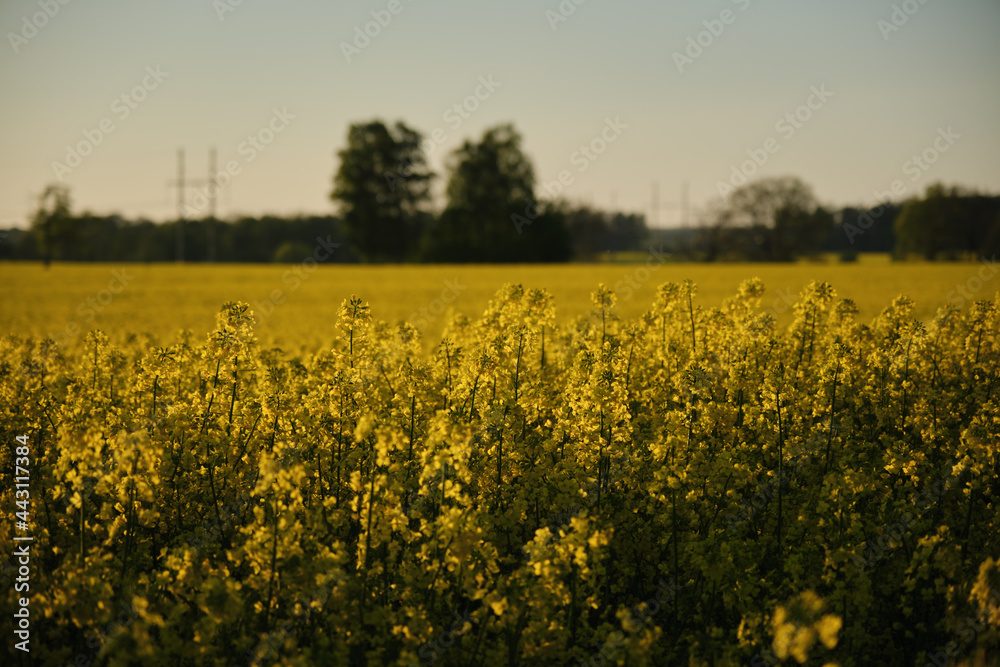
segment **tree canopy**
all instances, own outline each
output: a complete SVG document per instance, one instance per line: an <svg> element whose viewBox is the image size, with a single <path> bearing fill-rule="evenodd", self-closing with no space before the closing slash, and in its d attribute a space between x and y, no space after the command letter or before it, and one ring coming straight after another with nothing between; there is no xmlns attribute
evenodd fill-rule
<svg viewBox="0 0 1000 667"><path fill-rule="evenodd" d="M901 258L913 254L928 260L939 259L954 259L960 257L990 256L1000 251L1000 200L956 187L948 187L938 183L928 186L923 199L914 198L905 203L895 223L895 231L898 242L894 253Z"/></svg>
<svg viewBox="0 0 1000 667"><path fill-rule="evenodd" d="M69 191L65 185L54 184L46 187L39 199L39 205L32 220L31 228L46 267L55 259L72 259L71 255L76 228L70 210L71 205Z"/></svg>
<svg viewBox="0 0 1000 667"><path fill-rule="evenodd" d="M377 262L416 259L420 237L431 216L426 209L430 199L430 183L433 177L421 147L422 135L399 121L391 129L378 119L365 123L352 124L349 128L347 146L339 152L340 165L335 177L331 198L338 203L347 238L353 252L363 260Z"/></svg>
<svg viewBox="0 0 1000 667"><path fill-rule="evenodd" d="M522 137L511 124L503 124L486 130L479 141L467 141L452 154L449 166L450 174L446 191L448 202L428 240L427 253L429 258L438 261L499 262L530 261L564 261L571 253L564 215L557 207L537 203L534 196L535 172L530 160L522 149ZM524 225L512 222L512 216L527 212Z"/></svg>
<svg viewBox="0 0 1000 667"><path fill-rule="evenodd" d="M734 190L725 201L717 202L709 211L709 218L703 234L703 242L711 259L721 258L733 250L749 259L773 261L790 261L799 256L812 256L822 251L834 226L833 214L820 207L810 187L796 177L772 177L750 182Z"/></svg>

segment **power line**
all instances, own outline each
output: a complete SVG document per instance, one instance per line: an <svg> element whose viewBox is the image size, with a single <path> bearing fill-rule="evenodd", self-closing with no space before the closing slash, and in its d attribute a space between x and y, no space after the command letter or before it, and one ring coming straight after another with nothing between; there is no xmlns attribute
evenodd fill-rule
<svg viewBox="0 0 1000 667"><path fill-rule="evenodd" d="M659 181L652 181L651 186L651 195L649 209L649 226L655 228L659 227L660 218L659 213L663 210L676 210L680 211L681 222L682 226L686 226L689 222L690 205L689 204L689 186L687 182L681 182L680 202L667 202L661 203L660 198L660 185Z"/></svg>
<svg viewBox="0 0 1000 667"><path fill-rule="evenodd" d="M206 198L209 204L208 247L208 261L215 262L215 224L217 209L218 188L216 178L216 150L213 146L209 152L208 179L185 179L185 161L183 148L178 149L177 158L177 178L168 182L168 187L177 187L177 234L176 257L178 262L184 262L185 228L186 211L185 194L188 187L206 186Z"/></svg>

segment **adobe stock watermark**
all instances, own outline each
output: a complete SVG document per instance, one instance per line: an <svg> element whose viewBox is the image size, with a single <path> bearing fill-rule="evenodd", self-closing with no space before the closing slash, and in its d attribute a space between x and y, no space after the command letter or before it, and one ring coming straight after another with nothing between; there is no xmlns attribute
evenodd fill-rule
<svg viewBox="0 0 1000 667"><path fill-rule="evenodd" d="M247 135L246 139L237 146L237 153L244 158L242 164L234 159L227 162L224 169L217 172L209 183L195 190L190 203L184 203L185 214L193 217L201 214L208 206L210 202L216 199L223 189L229 186L234 178L242 173L243 166L252 163L290 124L297 117L287 112L287 106L280 109L274 107L269 121L254 134Z"/></svg>
<svg viewBox="0 0 1000 667"><path fill-rule="evenodd" d="M576 12L578 7L586 3L587 0L561 0L555 10L546 10L545 17L549 24L550 28L553 32L557 30L558 25L565 22Z"/></svg>
<svg viewBox="0 0 1000 667"><path fill-rule="evenodd" d="M994 278L999 270L995 255L988 260L984 258L976 274L972 276L963 284L956 285L947 295L948 302L959 308L964 307L967 301L972 303L975 294L982 290L986 285L986 283Z"/></svg>
<svg viewBox="0 0 1000 667"><path fill-rule="evenodd" d="M355 26L353 42L342 41L339 46L348 64L367 47L381 34L382 30L388 27L395 16L399 15L406 7L401 0L389 0L385 9L370 11L374 20L366 22L363 26ZM407 0L410 4L414 0Z"/></svg>
<svg viewBox="0 0 1000 667"><path fill-rule="evenodd" d="M585 145L581 145L578 150L573 152L570 157L570 162L576 166L580 174L586 171L593 162L606 151L609 145L617 140L628 126L620 121L620 117L616 116L614 120L606 118L604 127L600 134ZM535 199L528 199L523 214L514 213L509 216L516 230L520 235L524 226L532 224L541 214L542 208ZM562 169L558 174L556 180L549 182L543 181L542 187L549 196L554 199L563 191L564 187L570 186L575 180L574 174L569 169Z"/></svg>
<svg viewBox="0 0 1000 667"><path fill-rule="evenodd" d="M749 149L746 152L749 158L738 165L731 165L729 182L717 181L717 189L721 197L725 198L736 188L746 184L753 175L768 162L771 156L779 152L781 145L774 136L766 138L761 148ZM774 125L775 131L780 134L784 141L788 141L812 118L815 112L821 109L834 95L823 86L811 86L809 95L803 104L779 118Z"/></svg>
<svg viewBox="0 0 1000 667"><path fill-rule="evenodd" d="M428 305L411 314L409 320L413 326L421 332L425 331L429 324L442 315L445 311L447 305L454 303L467 286L460 284L459 279L455 277L452 281L446 280L438 298L431 300Z"/></svg>
<svg viewBox="0 0 1000 667"><path fill-rule="evenodd" d="M221 23L225 20L226 14L234 12L239 7L242 5L244 0L213 0L212 5Z"/></svg>
<svg viewBox="0 0 1000 667"><path fill-rule="evenodd" d="M65 162L53 161L51 165L54 173L61 183L68 174L83 163L83 159L91 155L107 136L114 132L117 127L113 118L105 117L92 129L82 130L83 139L74 146L66 145ZM170 73L161 71L160 65L146 67L146 74L141 81L129 91L117 97L110 105L110 109L119 122L123 121L153 92Z"/></svg>
<svg viewBox="0 0 1000 667"><path fill-rule="evenodd" d="M625 275L613 284L613 291L617 299L621 303L630 301L644 285L650 281L653 273L666 263L671 254L664 252L662 245L658 248L648 247L648 256L644 263ZM595 326L601 326L607 316L617 317L620 309L619 302L615 303L612 307L593 310L589 311L588 319Z"/></svg>
<svg viewBox="0 0 1000 667"><path fill-rule="evenodd" d="M916 183L962 136L952 130L952 125L945 128L937 128L937 135L931 144L918 155L914 155L902 165L901 169L904 175L910 176L910 183ZM894 179L887 191L877 191L873 194L878 203L876 207L860 214L857 225L850 224L842 225L849 241L853 246L856 238L869 229L883 214L894 196L898 198L905 194L910 186L900 179Z"/></svg>
<svg viewBox="0 0 1000 667"><path fill-rule="evenodd" d="M907 23L912 16L916 14L923 5L926 4L927 0L905 0L900 4L893 4L891 13L888 19L877 19L876 24L882 36L884 41L888 41L892 33L897 32Z"/></svg>
<svg viewBox="0 0 1000 667"><path fill-rule="evenodd" d="M795 306L797 300L794 294L789 290L776 289L776 293L777 297L773 300L770 311L775 315L779 315L789 311Z"/></svg>
<svg viewBox="0 0 1000 667"><path fill-rule="evenodd" d="M20 32L7 32L8 39L15 54L19 53L20 48L25 45L38 34L39 30L43 29L60 12L62 7L68 4L72 0L38 0L37 4L42 10L32 14L30 18L26 15L22 17Z"/></svg>
<svg viewBox="0 0 1000 667"><path fill-rule="evenodd" d="M938 133L932 144L918 155L913 155L902 167L903 173L910 176L910 181L915 182L938 161L941 155L947 152L961 136L953 131L950 125L947 129L938 127Z"/></svg>
<svg viewBox="0 0 1000 667"><path fill-rule="evenodd" d="M516 230L520 234L524 226L532 224L541 214L541 208L537 201L529 199L526 204L523 215L516 213L511 214L510 219Z"/></svg>
<svg viewBox="0 0 1000 667"><path fill-rule="evenodd" d="M494 93L503 84L494 79L493 73L486 76L478 76L476 87L472 93L464 98L459 102L453 104L445 109L441 116L443 121L449 124L451 131L458 130ZM426 157L430 158L448 138L448 134L442 127L437 127L422 141L421 148ZM385 177L390 189L394 191L397 183L403 183L407 177L411 175L413 164L404 159L396 170L388 173Z"/></svg>
<svg viewBox="0 0 1000 667"><path fill-rule="evenodd" d="M987 612L981 616L977 614L972 614L961 620L954 628L953 635L958 635L958 640L953 639L943 646L940 646L938 651L926 655L926 661L923 667L946 667L952 664L952 660L974 645L979 633L991 628ZM1000 608L1000 590L994 589L989 589L988 599L994 605Z"/></svg>
<svg viewBox="0 0 1000 667"><path fill-rule="evenodd" d="M662 265L667 263L667 258L671 257L671 253L664 253L662 245L656 250L651 245L648 249L649 255L643 264L614 284L614 291L622 302L628 301L650 280L653 271L658 270Z"/></svg>
<svg viewBox="0 0 1000 667"><path fill-rule="evenodd" d="M486 101L502 84L494 80L492 73L486 77L480 76L477 80L478 84L471 95L466 96L461 102L451 105L442 115L442 119L450 125L453 131L459 129L465 120L469 119L471 114L478 110L482 102ZM438 144L442 142L432 136L433 143ZM432 148L428 155L434 153Z"/></svg>
<svg viewBox="0 0 1000 667"><path fill-rule="evenodd" d="M89 297L79 303L76 309L77 315L86 323L93 322L96 316L105 310L113 301L116 295L121 294L125 288L136 276L128 274L127 269L123 268L119 270L114 270L105 288L99 291L95 296ZM82 330L80 325L74 320L69 320L62 331L54 337L55 342L60 346L64 345L72 338L78 335Z"/></svg>
<svg viewBox="0 0 1000 667"><path fill-rule="evenodd" d="M611 144L617 141L629 125L620 121L620 117L616 116L614 120L606 117L604 126L600 133L587 143L579 146L579 148L571 154L569 160L576 167L578 173L583 173L602 155L603 155ZM563 169L558 174L556 180L549 182L543 181L541 187L553 199L559 196L565 187L570 186L575 180L575 175L568 169Z"/></svg>
<svg viewBox="0 0 1000 667"><path fill-rule="evenodd" d="M316 237L316 245L311 256L304 258L302 262L285 271L282 276L282 283L288 287L289 292L296 292L305 281L315 273L319 263L326 262L340 245L332 242L331 236L327 235L325 239L321 237ZM255 313L264 320L273 314L277 306L284 304L287 298L283 289L274 289L269 293L268 298L263 301L254 301Z"/></svg>
<svg viewBox="0 0 1000 667"><path fill-rule="evenodd" d="M718 18L703 20L702 25L706 28L693 36L688 36L687 45L683 52L674 50L672 57L679 73L683 74L685 67L692 64L705 53L725 31L726 27L735 23L738 14L728 8L721 11ZM746 10L751 5L751 0L730 0L733 4L737 5L741 12Z"/></svg>

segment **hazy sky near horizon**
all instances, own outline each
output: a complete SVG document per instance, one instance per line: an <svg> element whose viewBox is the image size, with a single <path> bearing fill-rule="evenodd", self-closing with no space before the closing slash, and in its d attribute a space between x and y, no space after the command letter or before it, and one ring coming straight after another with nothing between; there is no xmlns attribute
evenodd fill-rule
<svg viewBox="0 0 1000 667"><path fill-rule="evenodd" d="M643 213L662 225L678 224L681 183L688 183L694 214L742 169L754 176L796 175L812 186L821 202L834 206L873 203L898 180L903 198L938 180L1000 193L1000 3L995 0L771 0L715 0L708 2L569 0L478 2L449 0L366 0L347 3L307 0L173 0L169 3L99 0L4 0L0 7L0 85L3 121L0 133L0 227L25 225L40 192L60 175L71 190L74 209L162 220L176 217L176 194L167 184L176 174L177 148L185 148L188 177L205 178L210 147L217 147L219 171L238 166L219 198L219 216L335 212L328 195L349 124L375 118L404 121L428 137L441 191L448 152L497 123L512 122L521 132L541 187L565 174L562 194L570 200ZM651 215L652 183L658 181L662 210Z"/></svg>

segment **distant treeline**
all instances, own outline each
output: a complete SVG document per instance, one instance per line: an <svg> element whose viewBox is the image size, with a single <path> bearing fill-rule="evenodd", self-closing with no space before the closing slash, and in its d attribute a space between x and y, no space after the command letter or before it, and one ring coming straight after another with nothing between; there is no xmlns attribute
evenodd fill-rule
<svg viewBox="0 0 1000 667"><path fill-rule="evenodd" d="M117 216L98 216L85 214L60 221L58 230L51 231L48 239L39 231L10 230L4 243L0 245L0 257L7 259L44 260L47 254L52 261L171 262L178 260L181 246L184 261L197 262L209 261L251 263L282 261L299 261L313 254L313 248L320 242L338 245L329 261L348 262L358 261L346 247L337 217L327 216L283 218L271 216L224 221L208 219L183 221L183 246L178 245L178 221L155 223L145 220L133 221Z"/></svg>
<svg viewBox="0 0 1000 667"><path fill-rule="evenodd" d="M888 253L898 258L912 257L947 260L1000 254L1000 197L964 196L956 198L922 200L870 209L844 208L837 212L816 253L835 253L847 262L861 253ZM692 261L769 261L767 237L774 234L773 228L699 226L673 229L647 229L643 215L612 214L587 207L570 210L565 219L568 247L557 261L592 261L608 253L644 252L651 246L669 253L672 259ZM267 216L258 218L246 217L230 221L205 219L184 221L183 259L190 262L218 261L227 263L298 262L313 255L314 249L334 247L327 262L354 263L361 261L347 241L341 220L335 216L310 216L288 217ZM54 261L171 262L178 260L177 222L154 223L149 221L85 214L66 218L59 225L64 228L50 236L50 259ZM38 228L33 230L13 229L0 231L0 260L45 260L44 241ZM898 241L896 228L903 226L903 241Z"/></svg>
<svg viewBox="0 0 1000 667"><path fill-rule="evenodd" d="M787 194L796 188L795 179L770 179L745 186L744 192L737 190L722 207L709 213L698 227L679 229L653 230L650 237L677 258L695 261L781 261L830 253L838 255L842 261L852 261L861 253L889 253L894 259L958 260L1000 255L1000 197L983 195L956 187L949 188L939 184L928 187L924 197L897 203L886 203L869 209L848 207L831 214L819 207L791 205L792 214L780 200L794 201L795 197Z"/></svg>
<svg viewBox="0 0 1000 667"><path fill-rule="evenodd" d="M953 260L995 256L1000 250L1000 198L937 184L928 187L924 196L868 209L848 208L833 212L819 205L810 187L795 177L766 178L744 184L705 208L695 228L649 231L643 216L572 205L560 198L537 200L533 167L520 148L520 137L510 125L488 130L480 142L467 142L455 152L444 211L437 213L428 208L430 174L422 157L420 134L399 123L393 130L377 122L352 126L330 197L340 206L340 216L248 217L227 221L208 218L161 223L71 212L69 193L63 186L50 186L42 196L30 229L0 231L0 260L152 262L299 262L309 257L328 262L541 262L592 261L607 253L636 253L654 249L678 261L791 261L834 252L847 262L866 252L890 253L899 259ZM552 183L537 188L552 193Z"/></svg>
<svg viewBox="0 0 1000 667"><path fill-rule="evenodd" d="M13 229L0 231L0 259L19 260L91 262L174 262L180 257L189 262L259 263L264 262L296 263L313 256L316 249L329 256L326 262L355 263L361 261L346 238L342 221L337 216L245 217L230 221L207 219L183 221L183 244L178 244L178 221L155 223L146 220L129 220L118 215L102 216L84 214L51 221L47 232L40 225L31 230ZM593 260L602 252L640 251L650 240L643 216L620 213L612 214L583 208L569 211L565 219L564 246L548 261ZM533 261L533 257L524 257L522 261Z"/></svg>

